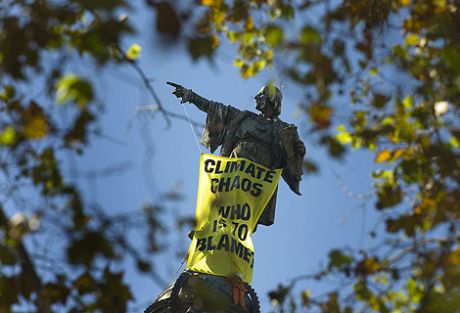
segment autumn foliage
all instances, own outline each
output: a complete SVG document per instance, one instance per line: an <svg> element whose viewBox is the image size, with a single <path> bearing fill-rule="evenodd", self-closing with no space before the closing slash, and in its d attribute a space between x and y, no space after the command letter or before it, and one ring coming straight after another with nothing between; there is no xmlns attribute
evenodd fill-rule
<svg viewBox="0 0 460 313"><path fill-rule="evenodd" d="M333 158L340 158L360 149L372 154L379 169L372 173L375 209L382 215L383 227L371 235L380 238L379 245L366 251L335 249L329 253L327 265L316 273L302 273L288 285L281 285L270 293L275 312L394 312L455 313L460 306L460 67L460 2L456 0L424 0L338 1L240 0L160 1L150 0L145 2L155 13L156 32L167 42L184 42L191 59L207 58L212 62L221 47L234 47L234 65L239 68L243 79L253 77L268 67L275 68L304 89L304 99L298 104L305 124ZM64 153L77 154L84 150L95 130L101 112L96 103L92 79L62 72L63 65L76 57L90 58L97 66L124 64L136 66L141 47L133 46L125 52L120 46L121 37L132 34L130 23L115 13L129 3L123 0L31 1L1 2L0 31L0 147L5 158L0 161L1 178L8 187L3 190L0 212L0 306L3 312L11 312L14 305L28 303L41 312L68 311L124 312L132 296L121 272L99 267L101 260L118 260L131 256L140 271L156 274L145 258L158 250L155 239L161 228L155 214L157 206L144 207L144 216L130 225L143 224L149 249L141 251L118 232L118 224L130 221L130 217L107 215L104 211L87 205L85 198L64 176L59 161ZM32 232L45 231L49 224L58 225L63 238L60 253L70 271L58 271L46 277L36 264L42 261L28 253L29 237ZM27 218L13 217L22 210L13 200L18 187L33 190L42 205L27 209ZM325 280L331 277L340 278L341 283L320 297L305 289L305 279ZM45 95L35 96L24 91L36 75L42 76ZM70 123L63 124L58 118L61 109L68 109ZM305 168L309 173L318 169L313 160L305 160ZM169 114L159 107L165 118Z"/></svg>

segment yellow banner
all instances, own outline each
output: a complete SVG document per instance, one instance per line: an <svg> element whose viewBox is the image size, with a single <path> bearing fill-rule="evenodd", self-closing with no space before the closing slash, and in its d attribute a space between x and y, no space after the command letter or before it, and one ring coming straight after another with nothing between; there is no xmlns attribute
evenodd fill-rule
<svg viewBox="0 0 460 313"><path fill-rule="evenodd" d="M252 234L259 218L275 190L281 175L281 169L272 170L249 160L244 158L231 158L202 153L200 160L200 170L197 200L195 233L189 249L187 269L193 271L227 277L237 275L247 283L251 283L254 261L254 249L252 239Z"/></svg>

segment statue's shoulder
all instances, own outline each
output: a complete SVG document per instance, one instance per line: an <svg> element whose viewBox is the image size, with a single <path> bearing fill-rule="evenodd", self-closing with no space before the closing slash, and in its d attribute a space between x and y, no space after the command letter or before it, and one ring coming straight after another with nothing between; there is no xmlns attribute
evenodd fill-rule
<svg viewBox="0 0 460 313"><path fill-rule="evenodd" d="M282 120L278 118L276 121L278 122L276 123L279 123L280 128L284 129L287 128L292 128L293 130L297 130L297 126L294 124L289 123L285 122Z"/></svg>
<svg viewBox="0 0 460 313"><path fill-rule="evenodd" d="M258 114L254 112L246 110L242 110L241 113L242 114L246 117L250 117L255 118L259 115Z"/></svg>

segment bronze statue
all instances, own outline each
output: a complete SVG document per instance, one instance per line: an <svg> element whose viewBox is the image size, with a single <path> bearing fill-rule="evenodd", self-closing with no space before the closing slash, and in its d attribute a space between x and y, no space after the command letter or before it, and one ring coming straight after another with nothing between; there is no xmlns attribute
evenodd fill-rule
<svg viewBox="0 0 460 313"><path fill-rule="evenodd" d="M283 168L283 178L289 186L293 192L300 195L299 186L301 180L303 157L305 153L305 146L298 136L297 129L294 125L283 122L278 117L281 112L282 93L276 86L269 85L262 87L255 97L256 107L260 114L248 111L241 111L231 106L227 106L220 103L208 100L200 96L191 90L171 82L166 82L175 88L173 94L184 102L189 102L194 104L201 110L207 113L206 125L200 142L213 153L221 145L221 155L229 157L244 157L270 168ZM276 200L276 191L257 223L268 226L274 223Z"/></svg>
<svg viewBox="0 0 460 313"><path fill-rule="evenodd" d="M221 145L220 155L228 157L244 157L270 168L283 168L283 178L294 192L300 195L299 188L302 172L303 157L305 153L305 146L299 138L296 126L280 121L282 95L279 89L271 85L263 86L255 97L256 107L260 114L241 110L212 101L206 99L176 83L166 82L175 88L172 94L181 99L182 103L189 102L194 104L201 110L207 113L205 128L200 142L213 153ZM200 273L185 271L174 284L165 289L156 300L145 312L150 313L209 313L213 312L240 313L260 313L259 302L256 294L250 286L237 277L222 277ZM276 190L257 223L268 226L274 223L276 196Z"/></svg>

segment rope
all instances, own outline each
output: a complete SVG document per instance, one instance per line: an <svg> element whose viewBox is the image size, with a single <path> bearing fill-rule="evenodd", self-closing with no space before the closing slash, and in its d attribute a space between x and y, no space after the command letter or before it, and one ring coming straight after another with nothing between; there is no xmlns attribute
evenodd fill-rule
<svg viewBox="0 0 460 313"><path fill-rule="evenodd" d="M199 143L199 141L196 133L187 110L184 103L182 101L182 105L187 117L187 119L192 130L193 134L194 135L198 150L199 150L200 154L204 153L203 152Z"/></svg>
<svg viewBox="0 0 460 313"><path fill-rule="evenodd" d="M169 281L169 282L166 287L172 284L173 281L175 277L180 270L186 261L187 259L188 258L184 258L177 269L176 270L171 277Z"/></svg>

